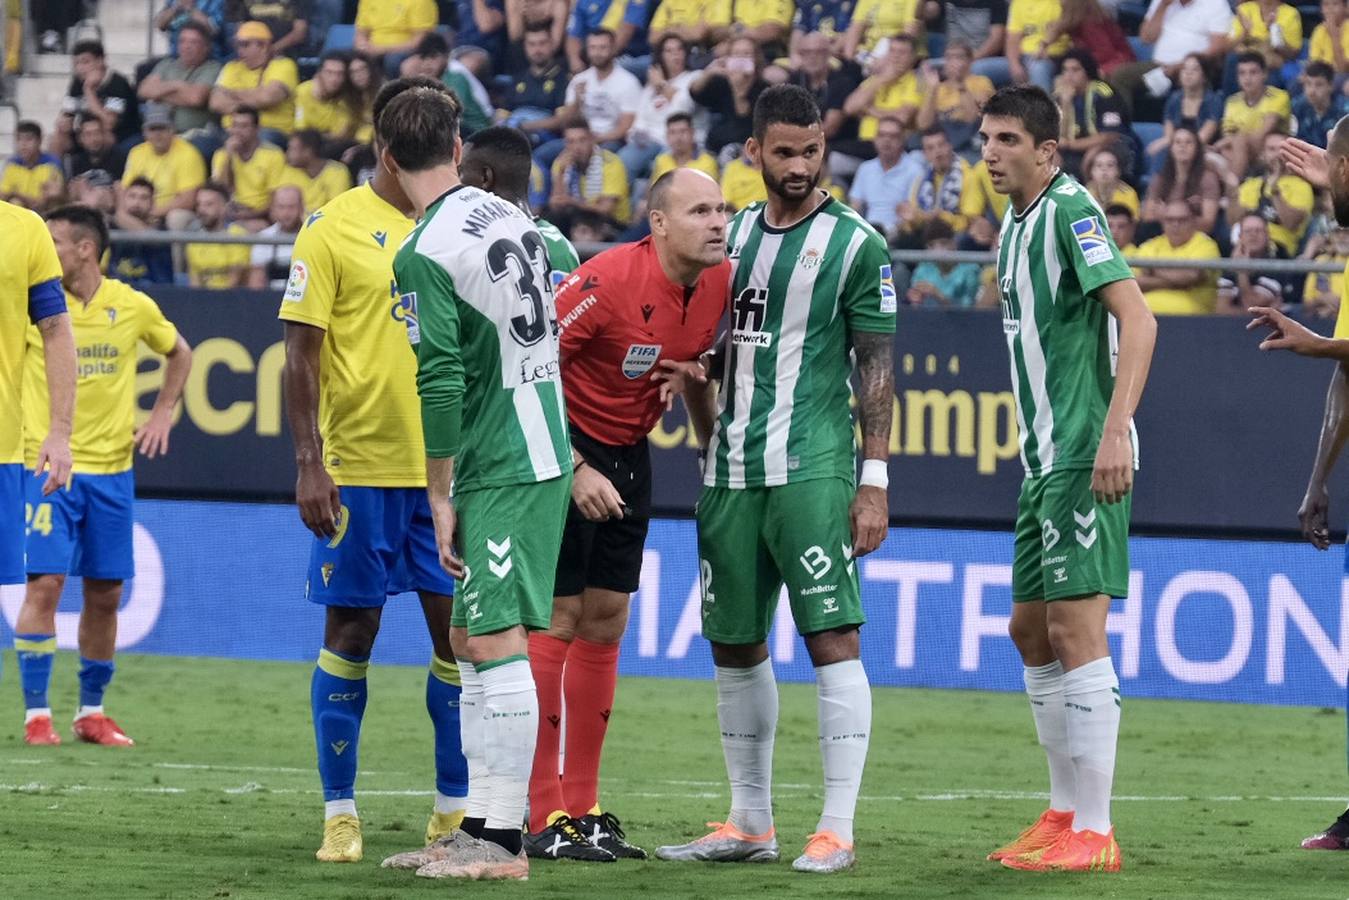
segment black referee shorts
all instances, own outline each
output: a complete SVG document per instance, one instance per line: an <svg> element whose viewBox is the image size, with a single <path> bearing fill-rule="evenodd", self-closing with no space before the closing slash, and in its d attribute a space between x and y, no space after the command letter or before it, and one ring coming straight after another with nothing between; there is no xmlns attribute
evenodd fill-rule
<svg viewBox="0 0 1349 900"><path fill-rule="evenodd" d="M590 465L612 481L630 512L621 519L593 522L586 520L573 502L570 506L559 555L554 591L554 596L576 596L588 587L630 594L638 589L645 540L649 525L651 502L651 468L648 442L645 437L633 445L615 446L601 443L573 428L571 434L573 447Z"/></svg>

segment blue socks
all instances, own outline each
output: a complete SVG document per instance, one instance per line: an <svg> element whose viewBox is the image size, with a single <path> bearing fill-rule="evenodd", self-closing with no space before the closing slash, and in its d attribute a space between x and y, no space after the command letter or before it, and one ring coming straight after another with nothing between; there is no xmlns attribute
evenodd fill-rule
<svg viewBox="0 0 1349 900"><path fill-rule="evenodd" d="M114 661L93 660L81 656L78 676L80 685L80 705L81 713L92 708L101 709L105 690L112 678L115 670Z"/></svg>
<svg viewBox="0 0 1349 900"><path fill-rule="evenodd" d="M436 789L439 796L459 800L458 808L462 809L468 790L468 765L462 750L460 726L460 699L462 690L458 666L433 655L426 683L426 706L434 727L435 745Z"/></svg>
<svg viewBox="0 0 1349 900"><path fill-rule="evenodd" d="M368 666L368 657L359 659L348 658L324 648L320 652L311 683L311 704L316 739L318 766L325 802L353 800L357 766L359 734L367 699L366 673Z"/></svg>
<svg viewBox="0 0 1349 900"><path fill-rule="evenodd" d="M49 710L48 691L56 646L55 634L16 634L14 644L16 652L25 706L26 710Z"/></svg>

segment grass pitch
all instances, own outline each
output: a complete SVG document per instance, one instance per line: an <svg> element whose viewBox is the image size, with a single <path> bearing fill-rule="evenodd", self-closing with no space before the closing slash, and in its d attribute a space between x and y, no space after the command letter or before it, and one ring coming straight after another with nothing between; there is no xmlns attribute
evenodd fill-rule
<svg viewBox="0 0 1349 900"><path fill-rule="evenodd" d="M1118 876L1054 876L1012 872L984 860L984 854L1032 820L1044 806L1045 766L1022 695L877 689L875 723L858 822L858 868L831 878L793 874L788 867L818 815L821 794L813 686L783 685L775 768L777 821L784 859L776 865L741 866L622 862L600 866L533 863L529 884L463 886L378 868L380 858L418 845L430 806L432 751L420 669L372 666L357 796L365 826L366 861L352 867L314 862L323 817L309 722L307 665L123 656L109 698L109 710L140 744L129 751L67 743L59 748L29 748L21 742L22 709L12 653L6 656L0 711L0 895L18 898L389 898L471 891L474 896L742 898L746 897L1345 897L1349 855L1298 850L1300 838L1335 818L1345 786L1343 714L1333 711L1125 699L1115 818L1126 870ZM604 765L602 798L624 821L630 840L648 848L702 834L704 821L722 818L728 802L710 682L625 679L620 684ZM60 653L51 697L65 738L76 695L75 660Z"/></svg>

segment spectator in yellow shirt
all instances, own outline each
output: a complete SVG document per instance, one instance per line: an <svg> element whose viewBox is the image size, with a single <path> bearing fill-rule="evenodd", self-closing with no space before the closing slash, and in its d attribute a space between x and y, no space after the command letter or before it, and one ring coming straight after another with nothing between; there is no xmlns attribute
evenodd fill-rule
<svg viewBox="0 0 1349 900"><path fill-rule="evenodd" d="M123 190L138 178L146 178L154 187L154 205L152 215L156 223L162 222L169 230L184 230L192 220L197 190L206 180L206 164L199 151L187 141L174 133L169 112L162 107L147 112L142 126L145 141L130 150L121 183Z"/></svg>
<svg viewBox="0 0 1349 900"><path fill-rule="evenodd" d="M1017 83L1032 83L1052 93L1056 60L1070 49L1071 41L1061 25L1063 13L1060 0L1011 0L1009 5L1006 38L1006 55L1012 80Z"/></svg>
<svg viewBox="0 0 1349 900"><path fill-rule="evenodd" d="M294 61L287 57L275 57L271 49L271 32L262 22L250 21L240 25L235 38L238 58L224 66L211 93L209 107L211 111L222 116L222 125L228 130L234 113L241 107L252 107L258 111L262 128L266 130L268 140L274 143L284 143L286 137L294 127L295 111L294 95L298 84L298 70Z"/></svg>
<svg viewBox="0 0 1349 900"><path fill-rule="evenodd" d="M896 239L898 247L921 249L926 224L935 219L944 221L957 233L965 231L968 221L962 210L967 206L966 194L977 188L970 174L970 166L964 159L957 156L942 130L935 126L922 133L922 149L925 163L922 175L913 184L909 198L899 205L899 228Z"/></svg>
<svg viewBox="0 0 1349 900"><path fill-rule="evenodd" d="M295 185L301 190L304 212L312 212L317 210L339 194L351 188L350 174L346 166L322 157L322 137L316 130L306 129L295 133L291 136L286 153L287 168L281 177L282 183Z"/></svg>
<svg viewBox="0 0 1349 900"><path fill-rule="evenodd" d="M598 147L589 125L580 117L568 122L564 130L565 147L552 166L552 192L550 197L548 217L555 222L581 210L597 213L620 226L626 225L630 218L628 177L626 169L615 153Z"/></svg>
<svg viewBox="0 0 1349 900"><path fill-rule="evenodd" d="M767 194L761 168L752 164L747 155L743 154L726 164L723 170L720 182L724 198L730 211L737 211L755 202L766 202Z"/></svg>
<svg viewBox="0 0 1349 900"><path fill-rule="evenodd" d="M1126 258L1134 255L1138 250L1135 240L1138 221L1126 206L1112 205L1105 208L1106 221L1112 237L1120 251Z"/></svg>
<svg viewBox="0 0 1349 900"><path fill-rule="evenodd" d="M285 153L277 147L261 141L257 111L241 106L236 110L229 127L229 136L223 148L216 152L212 160L211 177L231 194L230 217L252 232L268 225L267 211L270 205L272 192L279 183L286 164Z"/></svg>
<svg viewBox="0 0 1349 900"><path fill-rule="evenodd" d="M1288 94L1281 89L1267 86L1267 67L1264 57L1259 52L1248 52L1240 55L1237 62L1237 77L1240 91L1227 99L1222 122L1223 138L1215 145L1227 160L1229 169L1239 178L1245 177L1251 160L1259 156L1266 135L1273 131L1286 131L1291 113L1291 104Z"/></svg>
<svg viewBox="0 0 1349 900"><path fill-rule="evenodd" d="M650 178L652 184L667 172L680 167L692 168L703 172L718 181L721 176L716 158L697 145L692 117L686 113L676 113L666 120L666 151L658 155L653 163Z"/></svg>
<svg viewBox="0 0 1349 900"><path fill-rule="evenodd" d="M1346 0L1321 0L1320 6L1322 22L1315 27L1310 38L1309 57L1311 61L1325 62L1333 67L1337 74L1349 73L1349 28L1345 28L1347 7Z"/></svg>
<svg viewBox="0 0 1349 900"><path fill-rule="evenodd" d="M734 16L735 24L742 34L751 38L763 48L766 58L773 59L786 54L796 9L793 0L737 0L734 4Z"/></svg>
<svg viewBox="0 0 1349 900"><path fill-rule="evenodd" d="M15 132L15 154L4 165L0 180L0 199L25 207L42 214L60 203L64 195L65 185L61 162L56 156L41 153L42 128L34 121L22 121L17 124Z"/></svg>
<svg viewBox="0 0 1349 900"><path fill-rule="evenodd" d="M732 0L661 0L649 23L649 45L657 48L665 36L672 34L680 37L690 45L709 48L724 41L730 34L732 22Z"/></svg>
<svg viewBox="0 0 1349 900"><path fill-rule="evenodd" d="M330 142L354 139L355 123L345 96L347 88L347 61L342 53L334 51L324 55L313 79L300 84L295 91L295 114L294 127L296 131L314 129Z"/></svg>
<svg viewBox="0 0 1349 900"><path fill-rule="evenodd" d="M1314 206L1314 192L1310 184L1301 178L1286 171L1281 155L1281 149L1286 138L1281 133L1271 133L1265 137L1262 151L1263 175L1250 178L1241 183L1235 198L1229 199L1229 215L1233 220L1254 213L1267 221L1271 239L1290 257L1297 253L1298 246L1307 229Z"/></svg>
<svg viewBox="0 0 1349 900"><path fill-rule="evenodd" d="M922 90L914 69L917 58L915 39L908 35L898 35L890 40L886 56L875 67L872 74L844 101L843 110L846 115L861 117L858 134L859 139L865 141L874 140L880 118L894 118L907 128L912 126L922 102Z"/></svg>
<svg viewBox="0 0 1349 900"><path fill-rule="evenodd" d="M228 289L244 286L251 259L250 245L243 243L226 244L210 243L190 243L185 250L190 286L214 289ZM229 196L227 189L218 183L209 182L197 190L196 214L203 233L214 234L246 235L248 231L236 224L226 224L226 213Z"/></svg>
<svg viewBox="0 0 1349 900"><path fill-rule="evenodd" d="M1270 68L1277 68L1299 56L1302 48L1303 38L1301 15L1295 7L1272 0L1247 0L1236 7L1230 35L1235 50L1242 52L1252 51L1261 53Z"/></svg>
<svg viewBox="0 0 1349 900"><path fill-rule="evenodd" d="M1089 157L1085 167L1089 176L1085 185L1091 195L1103 209L1111 205L1117 204L1127 207L1135 220L1140 216L1140 199L1135 189L1122 180L1122 172L1119 159L1115 151L1107 147L1099 150Z"/></svg>
<svg viewBox="0 0 1349 900"><path fill-rule="evenodd" d="M1333 319L1337 316L1341 302L1344 284L1343 268L1349 257L1349 228L1336 228L1330 232L1329 241L1322 251L1314 256L1316 262L1333 262L1340 267L1340 271L1329 273L1308 272L1304 283L1303 300L1306 309L1319 317Z"/></svg>
<svg viewBox="0 0 1349 900"><path fill-rule="evenodd" d="M1149 306L1154 313L1164 315L1194 315L1213 314L1216 308L1218 271L1213 269L1140 268L1135 268L1135 276ZM1172 258L1209 260L1222 258L1215 240L1197 230L1194 211L1184 202L1167 203L1162 216L1163 234L1144 242L1133 255L1142 259Z"/></svg>
<svg viewBox="0 0 1349 900"><path fill-rule="evenodd" d="M397 77L400 64L413 53L421 39L437 26L438 12L434 0L359 0L355 24L354 48L360 52L383 60L385 71L389 78Z"/></svg>
<svg viewBox="0 0 1349 900"><path fill-rule="evenodd" d="M922 6L921 0L858 0L844 39L843 58L848 59L868 58L875 53L881 41L902 34L912 37L916 42L923 39L924 28L920 13Z"/></svg>
<svg viewBox="0 0 1349 900"><path fill-rule="evenodd" d="M946 46L941 72L928 62L920 66L919 74L923 88L923 99L917 113L915 125L920 130L926 130L935 124L942 128L954 148L959 152L973 148L973 138L977 132L982 104L991 97L996 88L987 76L971 74L973 55L971 48L964 43L954 42Z"/></svg>

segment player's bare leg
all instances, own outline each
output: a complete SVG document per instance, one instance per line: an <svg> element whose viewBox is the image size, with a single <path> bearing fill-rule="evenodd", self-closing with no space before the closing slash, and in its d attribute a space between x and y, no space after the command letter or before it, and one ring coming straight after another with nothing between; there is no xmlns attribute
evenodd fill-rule
<svg viewBox="0 0 1349 900"><path fill-rule="evenodd" d="M1047 756L1050 779L1050 800L1048 809L1014 840L989 854L988 859L993 860L1039 851L1053 843L1065 829L1071 829L1076 793L1076 778L1068 738L1066 711L1063 704L1063 669L1050 641L1044 600L1014 603L1009 624L1009 633L1022 658L1024 669L1023 676L1039 741Z"/></svg>
<svg viewBox="0 0 1349 900"><path fill-rule="evenodd" d="M433 811L428 822L425 838L427 845L454 834L465 815L468 776L461 746L461 704L462 682L450 641L450 634L453 597L424 591L419 595L433 649L433 657L427 677L426 707L433 724L435 739L436 788Z"/></svg>
<svg viewBox="0 0 1349 900"><path fill-rule="evenodd" d="M1110 805L1121 707L1118 685L1104 630L1111 598L1098 595L1045 603L1045 624L1050 648L1062 667L1061 686L1068 751L1072 762L1075 789L1073 822L1051 845L1041 850L1002 859L1008 867L1038 870L1059 869L1118 871L1121 862L1110 819Z"/></svg>
<svg viewBox="0 0 1349 900"><path fill-rule="evenodd" d="M798 871L827 874L851 867L855 861L853 827L857 799L868 750L872 715L870 687L860 657L860 630L856 625L806 635L804 640L816 671L818 699L819 738L824 774L824 804L821 817L802 854L792 865Z"/></svg>
<svg viewBox="0 0 1349 900"><path fill-rule="evenodd" d="M52 714L48 698L48 692L55 651L55 616L65 581L65 575L43 574L28 577L24 600L16 624L15 646L25 703L25 741L31 745L59 745L61 741L52 724Z"/></svg>
<svg viewBox="0 0 1349 900"><path fill-rule="evenodd" d="M681 861L767 862L777 860L780 854L772 817L771 779L773 750L779 705L778 692L766 643L732 645L713 642L711 648L716 671L718 701L717 712L731 792L731 809L725 823L713 823L714 831L687 844L658 847L655 854L661 859Z"/></svg>
<svg viewBox="0 0 1349 900"><path fill-rule="evenodd" d="M325 801L324 840L315 857L324 862L358 862L363 856L363 840L354 795L354 785L357 776L360 727L368 697L366 674L369 658L382 616L381 607L327 606L323 647L311 684L318 763Z"/></svg>

